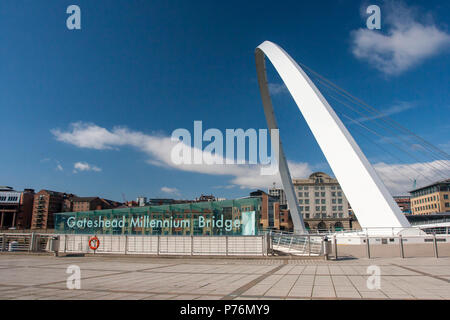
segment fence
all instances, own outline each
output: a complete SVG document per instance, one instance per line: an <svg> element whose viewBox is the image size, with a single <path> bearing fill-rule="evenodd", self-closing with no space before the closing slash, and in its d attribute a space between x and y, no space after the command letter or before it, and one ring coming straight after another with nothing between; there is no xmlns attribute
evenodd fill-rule
<svg viewBox="0 0 450 320"><path fill-rule="evenodd" d="M0 251L19 252L44 251L48 251L49 241L54 235L48 234L26 233L9 233L7 234L0 234Z"/></svg>
<svg viewBox="0 0 450 320"><path fill-rule="evenodd" d="M268 255L270 244L269 240L266 235L250 236L169 236L125 235L97 235L100 244L98 248L95 252L107 254L136 254L159 255L180 255L203 256L211 255L226 256L264 256ZM13 234L0 234L0 251L19 252L30 251L39 252L50 251L50 240L56 235L48 234L23 234L15 233ZM62 253L94 253L94 251L89 246L89 239L94 235L59 235L58 251Z"/></svg>
<svg viewBox="0 0 450 320"><path fill-rule="evenodd" d="M450 257L450 235L443 235L434 234L430 235L412 235L380 236L371 236L367 235L363 236L350 235L342 236L336 235L330 238L332 245L332 255L336 258L348 257L363 258L390 258L394 257L407 258L430 257Z"/></svg>
<svg viewBox="0 0 450 320"><path fill-rule="evenodd" d="M403 258L420 257L450 257L450 235L429 235L377 236L366 234L348 234L344 235L336 234L327 238L331 241L325 242L323 235L302 235L284 232L272 232L254 236L193 236L97 235L100 245L95 252L106 254L152 255L219 256L265 256L274 255L317 256L329 255L338 258L348 257L361 258L388 258L399 257ZM0 234L0 251L19 252L51 252L50 241L55 235L49 234L24 233ZM93 235L59 235L58 251L62 253L95 253L89 246L89 240ZM325 243L331 244L331 248L327 247Z"/></svg>
<svg viewBox="0 0 450 320"><path fill-rule="evenodd" d="M128 235L97 235L100 244L96 252L101 253L132 254L165 255L187 255L196 256L201 255L236 256L240 255L249 256L264 256L268 254L268 241L266 236L259 236L170 236ZM90 253L95 252L89 247L88 243L92 235L60 235L59 251L67 253Z"/></svg>
<svg viewBox="0 0 450 320"><path fill-rule="evenodd" d="M272 244L271 249L272 252L278 254L283 254L303 256L320 256L324 254L323 235L313 235L307 234L305 235L295 234L291 232L280 232L271 230L271 231L266 232L267 237L272 240L269 242Z"/></svg>

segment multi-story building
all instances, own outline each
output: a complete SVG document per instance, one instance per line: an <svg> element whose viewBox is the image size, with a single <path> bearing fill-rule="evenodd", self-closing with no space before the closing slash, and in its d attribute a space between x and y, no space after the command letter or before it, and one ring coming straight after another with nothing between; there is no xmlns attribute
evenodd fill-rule
<svg viewBox="0 0 450 320"><path fill-rule="evenodd" d="M443 212L450 212L450 178L445 180L439 181L429 185L410 191L411 197L411 210L413 215L424 215Z"/></svg>
<svg viewBox="0 0 450 320"><path fill-rule="evenodd" d="M30 228L32 214L34 193L34 189L26 189L23 191L15 191L13 188L5 186L5 187L0 186L0 229L7 229L11 228L20 229L26 229Z"/></svg>
<svg viewBox="0 0 450 320"><path fill-rule="evenodd" d="M401 210L403 214L411 214L411 206L410 197L408 196L394 196L393 198Z"/></svg>
<svg viewBox="0 0 450 320"><path fill-rule="evenodd" d="M322 172L315 172L306 179L292 179L300 210L303 215L306 227L310 229L327 230L333 230L352 229L354 220L353 215L348 214L351 210L348 202L337 180Z"/></svg>
<svg viewBox="0 0 450 320"><path fill-rule="evenodd" d="M216 201L216 200L215 196L211 194L212 195L206 195L200 194L202 195L194 200L197 202L207 202Z"/></svg>
<svg viewBox="0 0 450 320"><path fill-rule="evenodd" d="M272 196L260 190L250 193L250 197L260 198L261 201L259 228L264 229L286 230L293 231L293 223L289 211L285 205L280 205L278 197Z"/></svg>
<svg viewBox="0 0 450 320"><path fill-rule="evenodd" d="M64 212L70 210L70 199L74 197L74 195L65 193L48 190L42 190L34 195L33 212L32 214L31 229L49 229L53 228L54 223L53 216L54 213Z"/></svg>
<svg viewBox="0 0 450 320"><path fill-rule="evenodd" d="M142 206L141 207L146 205L147 203L147 197L141 196L136 198L136 202L138 203L138 206Z"/></svg>
<svg viewBox="0 0 450 320"><path fill-rule="evenodd" d="M280 205L287 205L287 202L285 193L283 189L281 188L276 188L274 185L273 187L268 189L268 194L271 196L278 198L279 200Z"/></svg>
<svg viewBox="0 0 450 320"><path fill-rule="evenodd" d="M72 211L78 212L79 211L88 211L97 210L110 209L118 207L120 203L105 199L97 197L71 197L72 207Z"/></svg>

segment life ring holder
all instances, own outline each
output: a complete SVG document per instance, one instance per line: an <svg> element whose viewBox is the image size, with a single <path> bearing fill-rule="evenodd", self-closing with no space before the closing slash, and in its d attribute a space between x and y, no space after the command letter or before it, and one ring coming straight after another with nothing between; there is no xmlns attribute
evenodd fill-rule
<svg viewBox="0 0 450 320"><path fill-rule="evenodd" d="M90 238L88 243L90 248L90 249L94 250L94 252L97 250L100 245L100 242L97 236L94 236ZM94 245L93 243L94 241Z"/></svg>

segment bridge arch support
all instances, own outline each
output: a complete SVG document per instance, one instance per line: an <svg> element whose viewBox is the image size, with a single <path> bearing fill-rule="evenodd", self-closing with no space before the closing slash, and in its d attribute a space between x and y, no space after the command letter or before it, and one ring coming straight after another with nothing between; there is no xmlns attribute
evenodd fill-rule
<svg viewBox="0 0 450 320"><path fill-rule="evenodd" d="M265 115L269 130L278 129L271 100L268 86L265 62L265 56L273 64L306 121L348 200L362 228L372 229L385 228L405 228L411 226L402 213L389 192L351 135L327 101L299 65L279 46L269 41L265 41L255 49L255 57L258 80ZM299 209L289 170L282 146L280 141L279 154L279 171L296 232L306 232L302 215Z"/></svg>

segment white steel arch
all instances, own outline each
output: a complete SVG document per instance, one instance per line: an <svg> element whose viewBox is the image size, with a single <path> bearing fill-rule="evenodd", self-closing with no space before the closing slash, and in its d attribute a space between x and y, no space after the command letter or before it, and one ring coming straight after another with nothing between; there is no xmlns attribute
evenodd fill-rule
<svg viewBox="0 0 450 320"><path fill-rule="evenodd" d="M385 186L353 138L327 101L299 65L279 46L269 41L265 41L255 49L255 56L258 79L265 114L269 129L278 129L268 87L265 63L265 56L270 60L286 86L311 130L351 206L362 228L402 228L411 227L408 221L402 213ZM280 174L296 232L303 232L305 229L301 213L299 212L297 200L283 150L280 141L279 156L279 168Z"/></svg>

